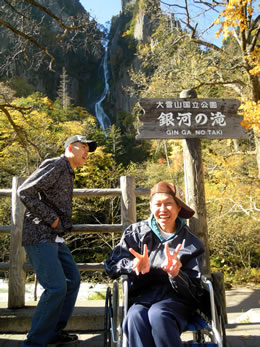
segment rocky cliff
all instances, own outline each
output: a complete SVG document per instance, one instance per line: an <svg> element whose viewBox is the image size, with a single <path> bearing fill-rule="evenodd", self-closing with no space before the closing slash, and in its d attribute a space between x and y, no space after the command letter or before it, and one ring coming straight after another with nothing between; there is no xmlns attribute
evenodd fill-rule
<svg viewBox="0 0 260 347"><path fill-rule="evenodd" d="M15 14L7 4L4 5L3 15L16 29L26 16L31 20L27 24L36 25L35 28L39 28L38 38L43 46L48 47L49 52L54 56L53 71L48 70L48 57L39 63L33 49L28 50L29 58L19 54L5 73L0 71L1 78L22 78L32 86L35 91L41 92L53 100L57 98L57 92L59 88L63 71L66 71L67 91L72 104L86 107L91 113L95 114L95 104L102 94L104 86L104 75L101 65L105 50L102 44L103 33L99 29L97 23L91 23L88 13L84 9L78 0L38 0L39 3L69 25L73 25L71 19L82 15L88 24L90 23L89 30L75 36L73 32L57 43L57 34L59 34L60 26L50 15L36 7L31 6L29 1L24 0L15 4L19 7ZM136 48L138 44L144 44L151 41L151 37L155 27L155 23L151 16L156 0L121 0L122 8L120 15L113 17L109 35L109 58L108 62L110 69L109 91L102 105L114 124L117 120L117 113L122 112L129 113L137 100L126 92L126 88L131 85L130 68L137 72L141 67L141 63L136 55ZM0 69L11 56L17 54L11 49L16 46L20 39L5 28L0 28L0 50L5 53L0 56ZM25 15L19 17L20 12Z"/></svg>
<svg viewBox="0 0 260 347"><path fill-rule="evenodd" d="M104 49L101 43L102 32L98 29L97 23L91 22L88 14L81 5L79 0L38 0L39 3L68 25L73 25L76 21L75 18L84 16L85 23L89 23L89 29L76 35L75 32L68 31L64 39L62 39L60 24L45 11L36 6L32 6L29 2L25 1L17 2L15 12L9 4L4 4L1 13L1 17L8 22L16 29L22 30L21 24L23 20L27 28L24 30L38 40L42 46L48 47L48 51L52 54L55 59L53 63L53 72L48 67L49 61L48 57L42 60L42 56L29 41L23 40L12 32L4 27L0 28L1 41L0 44L1 55L0 60L0 67L7 65L5 62L10 61L12 55L16 57L10 65L6 69L1 71L1 79L9 78L13 79L22 78L32 85L35 91L41 92L53 100L57 99L57 92L61 79L62 71L65 67L68 78L67 90L72 104L76 105L85 106L88 110L93 110L93 106L99 95L102 89L102 80L98 78L100 62L104 53ZM25 50L27 55L15 52L14 49L19 43L21 53L25 47L28 46ZM60 35L57 42L57 34ZM73 17L75 22L71 22Z"/></svg>
<svg viewBox="0 0 260 347"><path fill-rule="evenodd" d="M110 92L107 101L108 106L111 110L114 117L117 113L122 111L129 113L137 100L137 97L132 97L126 92L126 88L131 84L131 80L129 70L131 67L134 71L138 71L141 67L141 63L135 54L137 45L141 43L145 44L150 42L156 25L151 16L151 2L142 0L122 0L122 10L119 16L113 18L110 33L109 47L110 59L109 61L111 73L110 86Z"/></svg>

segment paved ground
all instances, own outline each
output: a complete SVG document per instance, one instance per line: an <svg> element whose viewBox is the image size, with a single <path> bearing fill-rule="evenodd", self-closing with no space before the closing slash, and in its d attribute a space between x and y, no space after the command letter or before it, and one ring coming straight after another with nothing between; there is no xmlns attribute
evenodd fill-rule
<svg viewBox="0 0 260 347"><path fill-rule="evenodd" d="M66 347L103 347L103 334L101 333L95 334L97 333L93 334L79 334L79 341L76 345L75 343L66 344ZM18 335L0 335L0 346L3 347L22 347L25 336L24 334L20 334ZM48 346L52 347L55 345L50 345Z"/></svg>
<svg viewBox="0 0 260 347"><path fill-rule="evenodd" d="M260 288L256 289L250 288L239 288L226 291L226 300L228 316L228 324L226 328L228 347L260 347Z"/></svg>
<svg viewBox="0 0 260 347"><path fill-rule="evenodd" d="M242 288L238 288L226 291L226 298L228 318L228 324L226 328L227 340L227 347L260 347L260 289ZM95 332L97 333L79 334L79 340L78 347L103 347L103 337L102 332ZM0 334L0 347L21 347L25 336L24 334L14 335ZM71 347L76 345L71 344L66 346Z"/></svg>

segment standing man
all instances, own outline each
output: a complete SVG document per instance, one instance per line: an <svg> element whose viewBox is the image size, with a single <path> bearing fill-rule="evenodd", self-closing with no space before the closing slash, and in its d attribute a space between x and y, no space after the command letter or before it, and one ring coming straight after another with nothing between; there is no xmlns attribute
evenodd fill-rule
<svg viewBox="0 0 260 347"><path fill-rule="evenodd" d="M80 275L75 262L69 250L64 241L63 236L72 230L72 203L74 175L74 169L83 166L88 157L88 152L94 152L97 146L95 141L87 140L85 136L76 135L67 139L65 143L65 154L60 157L45 160L18 189L18 194L21 200L26 207L23 230L22 244L35 271L38 281L44 289L38 304L32 320L31 327L23 346L38 347L46 347L48 343L64 344L78 339L77 335L69 334L63 330L72 314L80 285Z"/></svg>

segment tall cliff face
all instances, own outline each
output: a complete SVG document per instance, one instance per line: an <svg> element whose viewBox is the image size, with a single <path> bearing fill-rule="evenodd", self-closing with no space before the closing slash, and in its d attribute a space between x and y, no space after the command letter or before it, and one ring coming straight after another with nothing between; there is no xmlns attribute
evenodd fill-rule
<svg viewBox="0 0 260 347"><path fill-rule="evenodd" d="M40 53L35 51L33 45L28 51L31 55L28 60L22 53L17 56L9 70L1 73L1 78L12 78L23 77L33 86L35 91L41 92L49 97L53 100L57 98L57 92L60 83L63 68L65 68L68 76L68 93L72 103L76 105L84 106L91 111L96 100L102 89L102 81L97 77L99 74L99 67L104 51L101 41L102 34L94 22L90 23L91 30L87 30L76 35L69 30L63 42L60 38L58 42L56 35L61 33L60 25L50 16L36 6L32 6L27 2L16 3L19 7L20 13L24 13L25 17L19 16L19 11L15 12L11 10L10 6L5 7L1 16L12 24L15 28L19 28L21 22L26 16L31 19L25 24L39 28L39 34L37 38L42 46L47 47L49 52L53 55L54 59L53 66L53 71L48 70L49 60L47 56L42 62L37 62L34 52ZM88 14L81 5L79 0L39 0L38 2L50 11L68 25L73 25L71 17L84 16L86 23L90 22ZM3 66L3 62L11 55L12 49L19 42L19 38L3 27L0 30L0 34L3 39L0 43L0 50L7 53L0 56L0 66ZM28 42L24 41L24 47Z"/></svg>
<svg viewBox="0 0 260 347"><path fill-rule="evenodd" d="M144 5L145 1L141 0L122 0L122 10L119 16L113 18L110 33L109 49L110 57L109 63L111 72L110 87L110 91L108 99L109 108L113 108L111 114L115 115L122 111L128 113L130 112L133 106L137 101L137 97L132 97L128 95L125 89L132 83L129 73L130 68L137 72L141 67L141 62L135 54L137 45L140 43L149 43L156 26L156 24L152 18L149 10L149 6Z"/></svg>
<svg viewBox="0 0 260 347"><path fill-rule="evenodd" d="M136 5L135 4L137 1L138 3L138 0L121 0L121 7L124 12L128 6Z"/></svg>

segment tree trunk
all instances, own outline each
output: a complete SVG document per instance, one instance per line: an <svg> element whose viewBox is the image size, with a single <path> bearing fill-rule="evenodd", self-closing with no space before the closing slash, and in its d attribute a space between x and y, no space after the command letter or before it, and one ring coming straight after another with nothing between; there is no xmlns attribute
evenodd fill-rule
<svg viewBox="0 0 260 347"><path fill-rule="evenodd" d="M231 140L233 141L234 149L237 153L239 150L239 141L240 140L236 139Z"/></svg>
<svg viewBox="0 0 260 347"><path fill-rule="evenodd" d="M260 134L255 134L255 138L256 154L256 158L258 170L258 177L260 180Z"/></svg>

